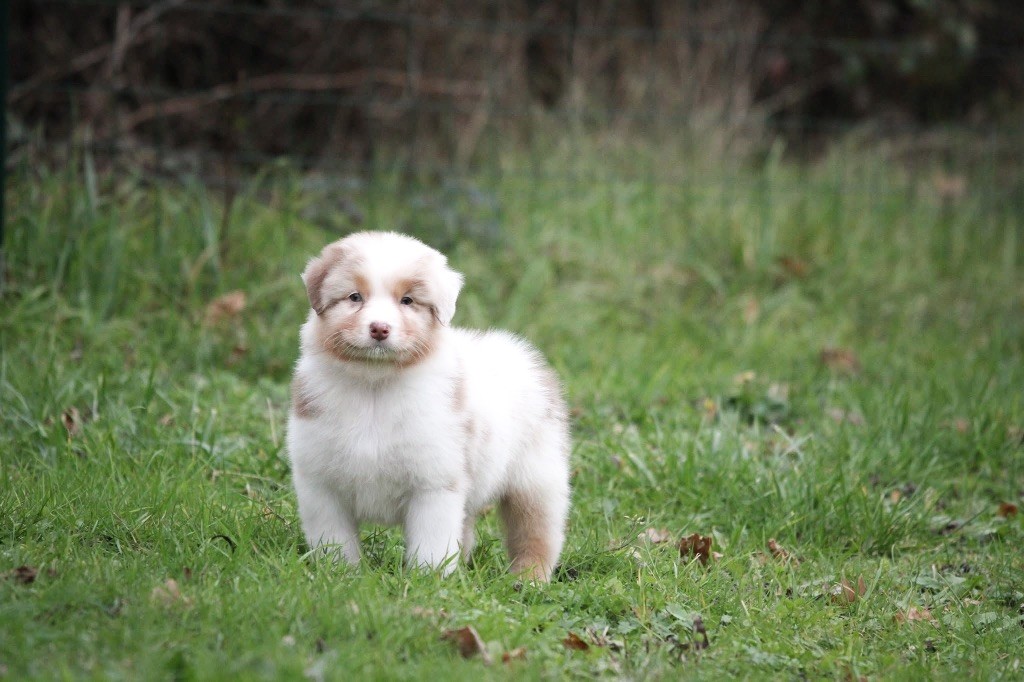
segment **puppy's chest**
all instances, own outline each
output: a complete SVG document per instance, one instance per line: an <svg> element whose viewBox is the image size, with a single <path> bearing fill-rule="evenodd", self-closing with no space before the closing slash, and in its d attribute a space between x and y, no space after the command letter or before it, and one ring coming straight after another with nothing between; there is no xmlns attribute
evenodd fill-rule
<svg viewBox="0 0 1024 682"><path fill-rule="evenodd" d="M455 440L445 412L429 399L410 400L408 396L347 394L341 393L331 397L319 421L323 442L322 473L331 477L338 487L356 489L363 487L404 487L428 484L434 479L444 478L448 470L459 459Z"/></svg>

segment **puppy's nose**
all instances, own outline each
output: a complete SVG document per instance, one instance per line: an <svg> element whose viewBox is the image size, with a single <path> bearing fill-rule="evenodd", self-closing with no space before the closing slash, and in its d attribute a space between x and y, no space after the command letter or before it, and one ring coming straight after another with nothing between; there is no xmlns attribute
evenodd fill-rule
<svg viewBox="0 0 1024 682"><path fill-rule="evenodd" d="M381 322L371 322L370 327L370 334L372 338L378 341L381 341L387 338L390 332L390 327L387 323Z"/></svg>

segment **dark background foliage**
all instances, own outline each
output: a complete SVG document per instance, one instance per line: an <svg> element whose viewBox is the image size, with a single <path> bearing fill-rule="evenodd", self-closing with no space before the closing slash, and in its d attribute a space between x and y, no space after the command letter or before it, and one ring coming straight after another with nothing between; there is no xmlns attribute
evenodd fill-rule
<svg viewBox="0 0 1024 682"><path fill-rule="evenodd" d="M750 120L799 140L819 131L832 132L864 120L910 126L943 122L983 125L1013 115L1024 86L1024 14L1015 0L819 0L639 1L518 0L513 2L332 2L264 0L192 2L19 1L11 5L11 116L21 130L53 142L87 131L91 143L124 152L150 147L203 150L257 160L281 154L312 161L328 154L356 164L371 160L382 145L400 142L416 157L466 162L484 131L517 132L530 112L574 112L597 122L635 128L682 125L696 117Z"/></svg>

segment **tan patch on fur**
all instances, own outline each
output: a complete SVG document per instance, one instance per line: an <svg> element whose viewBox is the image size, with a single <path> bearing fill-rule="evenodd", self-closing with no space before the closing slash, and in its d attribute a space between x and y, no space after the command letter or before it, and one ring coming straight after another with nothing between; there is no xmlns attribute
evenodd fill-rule
<svg viewBox="0 0 1024 682"><path fill-rule="evenodd" d="M557 558L550 534L552 523L541 500L533 496L514 492L507 495L501 500L499 510L507 532L506 544L509 556L512 562L511 571L537 581L548 582Z"/></svg>
<svg viewBox="0 0 1024 682"><path fill-rule="evenodd" d="M396 301L407 295L411 297L416 303L425 302L428 289L428 283L423 277L412 277L397 281L392 291Z"/></svg>
<svg viewBox="0 0 1024 682"><path fill-rule="evenodd" d="M476 422L470 415L464 423L463 427L465 432L465 446L463 450L463 468L467 480L472 481L474 474L474 450L478 447L477 442L477 427Z"/></svg>
<svg viewBox="0 0 1024 682"><path fill-rule="evenodd" d="M361 326L359 316L354 314L343 316L339 322L330 324L321 318L317 328L317 333L321 346L332 355L342 361L356 361L360 359L357 355L350 353L346 338L358 333Z"/></svg>
<svg viewBox="0 0 1024 682"><path fill-rule="evenodd" d="M426 310L429 314L430 325L435 328L441 324L436 306L431 299L431 289L428 279L424 276L415 276L398 281L392 291L397 301L408 294L414 301L414 307Z"/></svg>
<svg viewBox="0 0 1024 682"><path fill-rule="evenodd" d="M467 399L466 383L464 375L460 374L455 378L452 393L452 411L459 414L465 410Z"/></svg>
<svg viewBox="0 0 1024 682"><path fill-rule="evenodd" d="M292 381L291 387L292 409L297 417L305 419L312 419L321 415L323 411L321 406L316 402L313 395L311 394L307 380L302 375L295 375Z"/></svg>
<svg viewBox="0 0 1024 682"><path fill-rule="evenodd" d="M341 271L353 280L353 290L364 294L368 288L368 282L357 270L363 265L363 261L358 254L336 242L326 246L320 255L310 261L303 275L311 307L318 315L322 315L352 292L345 292L342 296L331 299L326 298L323 290L325 281L331 273Z"/></svg>
<svg viewBox="0 0 1024 682"><path fill-rule="evenodd" d="M328 274L345 260L346 250L335 242L326 246L322 251L320 255L311 260L303 274L303 278L311 307L319 315L324 312L325 302L322 295L323 284Z"/></svg>

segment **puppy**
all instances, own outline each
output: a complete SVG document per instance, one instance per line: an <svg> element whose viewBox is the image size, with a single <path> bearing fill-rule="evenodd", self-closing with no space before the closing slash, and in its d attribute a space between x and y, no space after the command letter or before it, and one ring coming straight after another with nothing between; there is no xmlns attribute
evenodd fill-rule
<svg viewBox="0 0 1024 682"><path fill-rule="evenodd" d="M569 434L566 407L558 379L536 350L523 340L503 331L478 332L450 327L463 277L448 267L446 257L417 240L400 234L363 232L333 243L310 261L302 276L312 310L301 330L301 353L294 374L287 440L302 525L310 547L324 547L356 565L360 557L358 527L363 522L403 526L408 564L452 571L459 551L467 558L475 543L475 519L485 506L497 502L503 521L512 570L535 580L548 581L562 549L569 504Z"/></svg>

